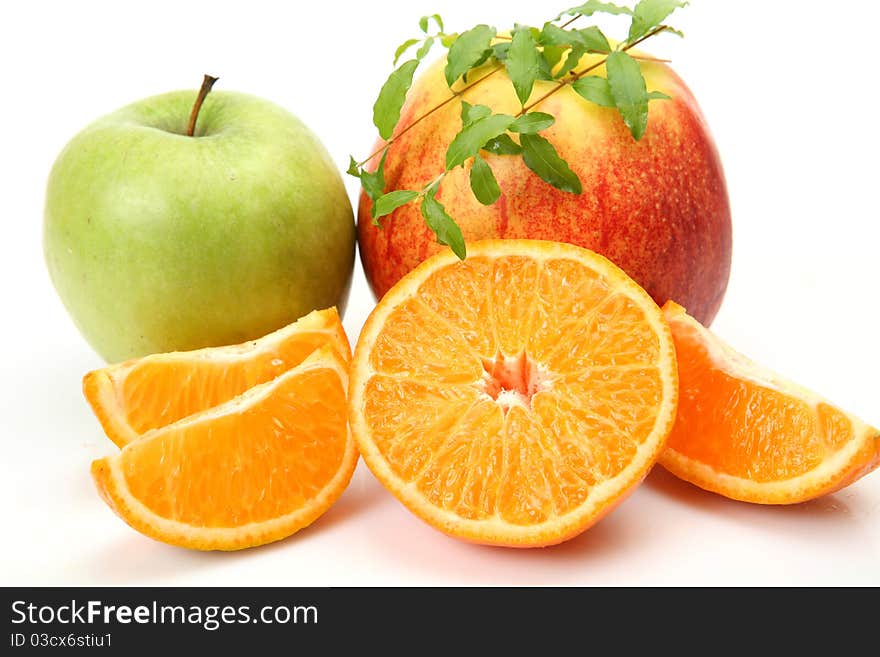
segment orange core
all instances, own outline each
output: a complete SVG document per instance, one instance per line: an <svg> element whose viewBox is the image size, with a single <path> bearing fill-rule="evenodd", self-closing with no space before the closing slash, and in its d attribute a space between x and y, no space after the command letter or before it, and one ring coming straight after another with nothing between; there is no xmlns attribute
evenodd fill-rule
<svg viewBox="0 0 880 657"><path fill-rule="evenodd" d="M511 405L521 405L527 408L531 408L531 401L533 396L544 389L542 377L537 366L524 351L518 356L509 358L499 353L492 359L483 359L484 376L482 380L483 391L507 410Z"/></svg>

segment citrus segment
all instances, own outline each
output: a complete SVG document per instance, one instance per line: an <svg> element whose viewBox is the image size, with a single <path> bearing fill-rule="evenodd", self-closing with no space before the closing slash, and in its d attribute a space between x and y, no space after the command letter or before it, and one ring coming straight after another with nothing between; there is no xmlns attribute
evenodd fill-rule
<svg viewBox="0 0 880 657"><path fill-rule="evenodd" d="M293 323L258 340L237 345L155 355L128 361L88 373L83 380L84 393L106 433L120 448L147 431L170 424L191 414L216 406L257 385L270 380L300 363L316 349L326 344L331 344L347 362L350 358L350 347L335 307L312 312Z"/></svg>
<svg viewBox="0 0 880 657"><path fill-rule="evenodd" d="M419 299L411 299L404 302L395 310L386 330L378 336L370 357L371 365L376 372L416 378L423 377L431 381L452 383L470 381L482 372L481 364L464 338L459 333L449 331L448 324Z"/></svg>
<svg viewBox="0 0 880 657"><path fill-rule="evenodd" d="M440 271L423 283L424 293L420 298L434 311L448 322L456 326L460 335L477 353L497 353L495 332L485 330L485 319L490 313L489 282L493 275L493 260L471 254L457 267ZM451 289L455 290L458 298L458 303L450 304L446 302L445 291Z"/></svg>
<svg viewBox="0 0 880 657"><path fill-rule="evenodd" d="M534 306L537 300L536 289L538 278L538 265L532 257L511 255L495 260L489 293L491 312L488 319L493 328L497 343L497 352L506 356L515 356L524 352L531 331L534 314Z"/></svg>
<svg viewBox="0 0 880 657"><path fill-rule="evenodd" d="M303 363L223 404L148 433L123 448L118 454L93 462L92 473L102 497L123 520L142 533L167 543L198 549L233 550L282 539L314 521L339 497L350 479L358 456L347 428L346 407L347 364L331 346L324 346L307 358Z"/></svg>
<svg viewBox="0 0 880 657"><path fill-rule="evenodd" d="M660 311L648 295L612 263L590 251L564 244L525 240L469 242L467 259L461 262L449 251L432 257L398 283L378 304L361 332L352 363L349 412L352 431L369 468L408 508L432 525L456 537L484 543L518 546L548 545L570 538L593 524L635 487L656 460L673 422L677 395L676 363L670 334Z"/></svg>
<svg viewBox="0 0 880 657"><path fill-rule="evenodd" d="M876 467L880 461L880 432L838 409L817 395L755 364L723 343L676 304L669 302L663 307L674 337L679 362L680 398L677 420L660 462L674 474L703 488L738 500L768 504L796 503L835 491Z"/></svg>

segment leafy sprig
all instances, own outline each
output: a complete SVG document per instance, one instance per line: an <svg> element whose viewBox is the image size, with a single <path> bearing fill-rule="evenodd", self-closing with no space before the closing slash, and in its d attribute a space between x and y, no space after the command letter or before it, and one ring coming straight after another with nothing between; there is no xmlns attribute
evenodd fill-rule
<svg viewBox="0 0 880 657"><path fill-rule="evenodd" d="M447 172L470 163L469 180L474 197L485 206L495 203L503 192L484 153L521 158L526 167L547 183L563 191L579 195L582 190L581 180L542 132L553 125L556 117L533 109L562 88L569 87L585 100L603 107L616 109L635 141L641 140L647 130L650 101L670 99L665 94L647 89L639 57L628 51L661 32L681 33L665 24L667 17L689 3L675 0L640 0L632 7L592 0L565 10L540 28L517 24L505 34L483 23L458 34L447 34L441 17L436 14L419 19L420 37L404 40L394 53L395 68L383 85L373 108L373 120L384 142L381 148L359 163L352 157L348 173L359 178L364 191L371 200L373 224L382 227L380 220L404 205L419 201L422 216L441 244L448 245L459 258L466 258L465 242L460 227L436 197ZM388 147L414 126L455 99L461 99L461 128L447 147L444 170L420 189L386 189L384 170ZM444 76L451 95L399 130L400 114L419 65L437 43L447 49ZM487 105L472 105L461 98L464 93L501 71L506 71L521 106L515 115L495 112ZM569 28L575 21L601 13L628 17L630 21L627 37L613 45L597 25ZM548 91L530 103L538 81L555 82ZM603 58L580 71L576 68L586 54L598 54ZM381 159L373 172L364 167L381 154ZM397 66L397 61L415 48L414 57ZM587 75L604 65L606 76ZM489 72L475 78L476 71L488 65Z"/></svg>

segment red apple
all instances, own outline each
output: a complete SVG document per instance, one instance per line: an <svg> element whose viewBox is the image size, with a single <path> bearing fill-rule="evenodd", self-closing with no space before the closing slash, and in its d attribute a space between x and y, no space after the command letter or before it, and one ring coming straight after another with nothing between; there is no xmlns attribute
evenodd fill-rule
<svg viewBox="0 0 880 657"><path fill-rule="evenodd" d="M671 298L688 309L689 313L707 326L717 313L727 285L731 255L730 208L721 163L707 125L693 95L681 79L664 63L642 62L642 70L649 90L660 90L672 99L651 101L647 131L640 141L635 141L617 111L587 102L567 86L534 108L555 115L556 123L541 134L550 140L582 182L583 193L576 195L553 188L527 169L520 157L484 154L503 192L496 204L484 207L473 197L468 180L470 163L447 174L437 196L460 226L467 241L488 238L530 238L568 242L595 250L611 259L641 284L660 305ZM359 247L366 274L375 296L381 297L396 281L440 248L414 202L383 218L383 229L372 225L370 200L362 193L358 214ZM446 148L461 127L460 103L455 100L427 117L392 143L388 150L385 171L386 189L420 189L444 170ZM414 83L402 112L397 132L450 96L440 60ZM520 106L506 72L502 71L463 93L463 101L488 105L496 112L518 113ZM544 95L555 82L537 82L531 99ZM472 81L486 74L475 70ZM604 66L594 73L605 76Z"/></svg>

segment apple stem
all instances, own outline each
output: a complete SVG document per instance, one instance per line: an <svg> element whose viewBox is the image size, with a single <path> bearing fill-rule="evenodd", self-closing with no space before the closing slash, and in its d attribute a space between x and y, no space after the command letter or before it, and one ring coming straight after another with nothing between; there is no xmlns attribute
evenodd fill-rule
<svg viewBox="0 0 880 657"><path fill-rule="evenodd" d="M203 81L201 87L192 109L189 119L186 135L192 137L194 134L196 124L200 110L205 99L215 83L219 78L204 74Z"/></svg>

